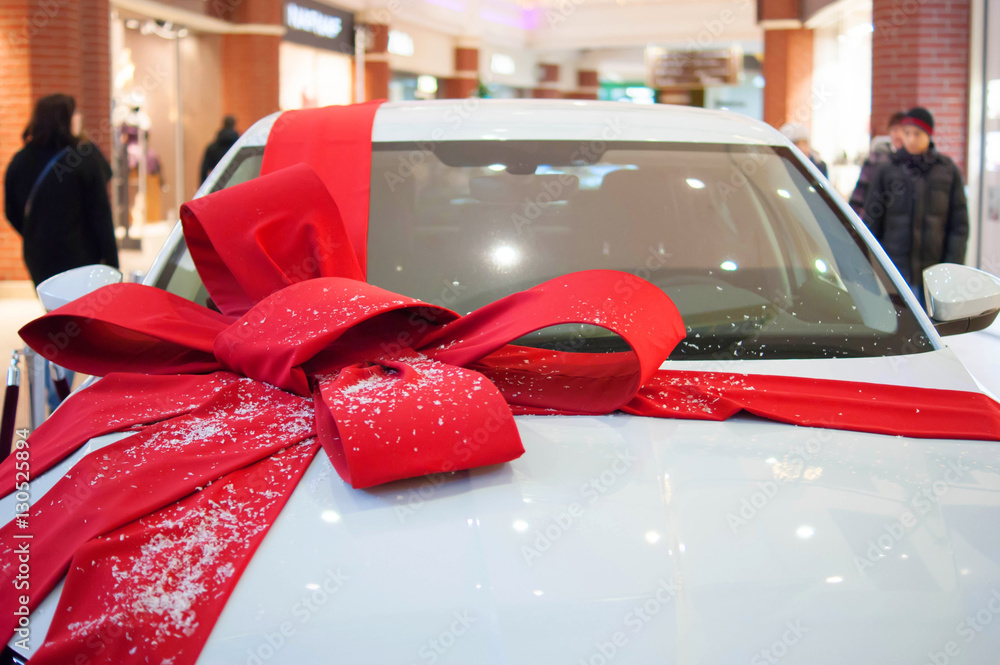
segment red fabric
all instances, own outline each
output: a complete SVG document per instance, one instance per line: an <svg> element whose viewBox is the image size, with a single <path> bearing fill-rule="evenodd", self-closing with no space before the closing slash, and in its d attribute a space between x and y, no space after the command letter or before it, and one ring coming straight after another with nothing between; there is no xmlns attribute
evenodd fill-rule
<svg viewBox="0 0 1000 665"><path fill-rule="evenodd" d="M337 203L347 234L363 275L367 274L367 242L369 207L369 191L371 172L371 130L375 114L384 99L350 106L336 106L283 113L276 121L270 132L262 167L262 174L268 174L301 164L309 165L318 175Z"/></svg>
<svg viewBox="0 0 1000 665"><path fill-rule="evenodd" d="M391 341L408 325L407 321L414 316L427 321L448 321L458 316L448 310L389 292L361 281L336 277L324 277L294 284L264 299L215 339L215 353L225 366L245 375L303 395L311 394L305 366L309 362L314 371L334 371L354 362L373 360L385 353L380 346Z"/></svg>
<svg viewBox="0 0 1000 665"><path fill-rule="evenodd" d="M365 276L359 264L337 205L315 172L305 164L298 164L182 205L181 218L188 249L213 302L227 315L240 316L266 297L291 284L318 277L335 275L363 281ZM211 215L213 208L242 223L204 225L201 220Z"/></svg>
<svg viewBox="0 0 1000 665"><path fill-rule="evenodd" d="M503 396L479 373L409 353L393 359L382 359L378 365L352 365L320 383L317 408L317 429L324 446L340 476L357 488L369 487L403 478L501 463L517 458L524 452L517 429Z"/></svg>
<svg viewBox="0 0 1000 665"><path fill-rule="evenodd" d="M18 333L45 357L65 367L98 376L117 371L153 374L204 373L222 368L213 355L213 341L229 324L231 319L167 292L133 283L106 286L25 325ZM61 336L69 336L70 342L63 348L49 342Z"/></svg>
<svg viewBox="0 0 1000 665"><path fill-rule="evenodd" d="M207 403L185 415L160 422L85 457L31 507L31 608L35 608L63 575L75 551L90 540L167 506L225 475L256 462L314 435L312 401L248 379L235 381L217 391ZM12 607L13 579L17 571L16 553L23 530L13 521L0 529L0 588L4 592L5 607ZM11 611L0 614L0 634L11 635L18 619ZM81 429L92 430L97 423L81 423Z"/></svg>
<svg viewBox="0 0 1000 665"><path fill-rule="evenodd" d="M660 371L623 410L636 415L724 420L743 410L768 419L792 424L922 438L1000 440L1000 405L985 394L950 390L934 390L904 386L825 380L797 377L678 371Z"/></svg>
<svg viewBox="0 0 1000 665"><path fill-rule="evenodd" d="M651 378L667 355L686 334L679 312L663 291L649 283L616 271L592 270L567 275L499 300L437 330L424 340L421 351L441 361L461 365L475 363L504 348L512 340L545 327L568 323L593 323L618 334L635 352L626 354L534 353L532 361L547 357L547 362L524 362L527 357L517 358L528 370L516 386L508 386L504 395L511 404L566 410L581 413L609 413L627 404L641 386ZM504 351L505 358L518 353L515 348ZM562 380L574 374L578 380Z"/></svg>
<svg viewBox="0 0 1000 665"><path fill-rule="evenodd" d="M194 663L214 625L213 612L223 604L319 447L310 440L293 446L242 469L237 470L175 504L87 542L74 555L53 621L42 648L31 659L32 665L65 665L76 662L79 655L90 656L86 662L137 663Z"/></svg>
<svg viewBox="0 0 1000 665"><path fill-rule="evenodd" d="M185 375L151 376L135 374L109 374L93 385L72 395L59 407L58 416L47 419L30 435L31 477L36 477L60 462L91 438L123 430L139 425L146 425L187 413L204 404L213 394L239 377L224 372L205 375ZM6 460L0 466L0 486L9 492L16 482L14 460Z"/></svg>
<svg viewBox="0 0 1000 665"><path fill-rule="evenodd" d="M722 419L741 409L786 422L935 437L1000 439L1000 409L990 399L974 394L787 378L663 372L657 369L685 332L677 310L661 290L626 273L595 271L566 275L463 316L364 283L371 125L377 104L286 113L275 124L264 157L265 176L186 205L181 216L193 259L221 315L152 288L133 285L107 287L25 326L21 334L39 353L73 369L109 376L69 402L28 440L46 468L91 437L137 424L147 427L84 458L31 509L33 608L74 560L52 630L37 662L56 663L83 654L94 664L144 662L170 654L175 665L193 664L237 579L316 450L314 435L341 476L356 488L413 476L506 462L524 453L511 413L605 413L618 409L645 415ZM612 354L576 354L509 346L509 342L533 330L567 322L597 324L622 336L632 351ZM13 522L0 529L0 635L9 636L16 625L12 584L21 526ZM128 638L91 653L87 637L116 625L128 626ZM262 497L252 487L260 468L270 480ZM888 405L892 414L873 423L872 404ZM148 590L161 588L170 603L154 603ZM216 544L201 568L197 560L206 543ZM0 477L10 477L13 458L0 467ZM197 572L199 593L184 584Z"/></svg>

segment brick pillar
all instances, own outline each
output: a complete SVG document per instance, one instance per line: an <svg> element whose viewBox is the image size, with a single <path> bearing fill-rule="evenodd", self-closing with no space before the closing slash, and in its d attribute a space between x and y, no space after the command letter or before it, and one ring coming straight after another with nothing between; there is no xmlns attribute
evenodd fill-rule
<svg viewBox="0 0 1000 665"><path fill-rule="evenodd" d="M766 29L763 74L765 80L764 95L764 120L776 128L788 122L795 122L811 129L812 106L813 31L808 29Z"/></svg>
<svg viewBox="0 0 1000 665"><path fill-rule="evenodd" d="M577 75L577 90L564 94L564 98L570 99L589 100L598 100L599 85L598 72L595 70L578 70Z"/></svg>
<svg viewBox="0 0 1000 665"><path fill-rule="evenodd" d="M265 35L226 34L221 38L222 101L224 113L234 115L237 119L239 128L245 129L262 117L279 110L279 49L281 37ZM282 4L274 0L244 0L226 12L224 17L236 23L245 23L281 25Z"/></svg>
<svg viewBox="0 0 1000 665"><path fill-rule="evenodd" d="M107 0L90 0L84 3L49 3L38 0L5 0L0 15L0 112L0 172L5 172L11 158L22 146L21 134L29 119L35 101L40 97L58 92L73 95L84 118L84 131L108 156L111 144L110 119L109 9ZM0 226L0 279L27 279L28 275L21 258L21 239L5 220Z"/></svg>
<svg viewBox="0 0 1000 665"><path fill-rule="evenodd" d="M537 98L558 98L562 96L557 88L559 79L559 65L553 64L540 63L538 66L538 86L532 90L532 97Z"/></svg>
<svg viewBox="0 0 1000 665"><path fill-rule="evenodd" d="M478 47L462 46L457 46L454 51L454 62L455 76L444 79L439 98L462 99L475 95L478 89L479 73L479 51Z"/></svg>
<svg viewBox="0 0 1000 665"><path fill-rule="evenodd" d="M113 140L113 131L110 118L111 110L110 12L108 0L95 0L81 3L80 13L82 42L81 73L84 84L77 105L84 117L84 128L89 138L98 145L106 157L110 158Z"/></svg>
<svg viewBox="0 0 1000 665"><path fill-rule="evenodd" d="M365 100L387 99L389 95L389 86L391 79L391 71L388 59L389 24L370 22L364 25L367 34L365 56Z"/></svg>
<svg viewBox="0 0 1000 665"><path fill-rule="evenodd" d="M873 0L872 71L872 124L877 127L884 126L891 114L897 111L905 111L914 106L924 106L935 116L934 141L937 147L951 158L965 172L968 140L969 59L970 31L970 0L945 0L933 3L910 0Z"/></svg>

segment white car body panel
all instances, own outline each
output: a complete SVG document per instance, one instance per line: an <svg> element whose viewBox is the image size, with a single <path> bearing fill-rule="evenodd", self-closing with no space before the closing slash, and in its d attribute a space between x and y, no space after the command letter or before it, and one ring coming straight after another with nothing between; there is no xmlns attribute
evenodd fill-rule
<svg viewBox="0 0 1000 665"><path fill-rule="evenodd" d="M918 625L955 625L990 601L982 590L1000 586L1000 532L982 526L996 523L1000 492L995 444L911 439L783 425L744 415L719 423L613 415L600 417L517 417L527 454L508 465L459 473L447 479L422 478L364 491L352 490L341 481L321 452L240 580L198 663L244 662L309 663L333 654L342 662L424 663L432 652L440 663L546 663L591 658L595 640L608 643L619 630L628 637L615 662L744 663L782 637L787 621L807 633L789 648L789 662L829 663L858 662L917 662L925 645L913 639ZM809 376L861 380L975 391L976 384L950 349L900 358L719 362L703 369ZM913 504L951 469L949 461L964 469L914 527L869 558L869 549ZM82 456L124 436L111 435L94 440L32 486L35 501ZM476 619L451 649L438 655L429 641L449 632L456 612ZM676 581L675 596L661 594L656 622L627 613L653 598L659 581ZM1000 644L998 630L982 636L957 663L975 663ZM61 587L31 615L34 636L47 631ZM525 553L546 530L558 535L543 556ZM558 523L575 502L581 508L567 529ZM3 498L0 510L13 510L13 497ZM671 368L688 369L705 363L674 363Z"/></svg>
<svg viewBox="0 0 1000 665"><path fill-rule="evenodd" d="M201 665L282 663L573 664L894 663L922 664L954 643L948 664L995 664L1000 643L1000 467L995 443L927 440L791 426L742 415L720 423L616 415L597 417L517 417L527 454L509 464L354 491L341 481L321 451L241 578L198 661ZM775 130L734 114L582 103L570 116L549 101L455 102L382 105L375 122L374 141L468 140L489 138L599 140L608 115L621 118L619 140L734 142L789 145ZM847 359L696 362L667 361L664 368L801 376L972 391L1000 388L1000 325L989 330L942 340L930 329L935 351L907 356ZM121 436L97 438L32 485L34 501L85 454ZM37 648L55 610L59 588L32 614L32 648ZM238 145L263 145L276 115L256 124ZM146 279L152 284L180 234L177 228ZM0 509L10 514L14 497L5 497ZM664 127L662 112L678 121ZM917 523L902 525L908 510ZM983 629L983 616L998 624Z"/></svg>

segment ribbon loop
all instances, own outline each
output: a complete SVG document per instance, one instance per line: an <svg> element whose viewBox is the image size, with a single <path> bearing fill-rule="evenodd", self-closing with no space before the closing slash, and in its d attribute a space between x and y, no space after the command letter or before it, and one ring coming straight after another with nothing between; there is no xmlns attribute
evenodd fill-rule
<svg viewBox="0 0 1000 665"><path fill-rule="evenodd" d="M443 362L478 368L493 379L511 404L578 413L607 413L625 405L633 398L640 386L649 380L685 333L683 322L673 302L660 288L635 276L618 271L590 270L558 277L485 306L439 329L427 338L419 351ZM629 353L569 353L504 346L525 334L555 325L568 323L592 324L619 335L633 350Z"/></svg>
<svg viewBox="0 0 1000 665"><path fill-rule="evenodd" d="M241 316L266 297L292 284L315 278L335 276L364 281L364 276L337 205L315 172L306 164L298 164L194 200L181 207L181 219L189 252L210 295L223 314Z"/></svg>
<svg viewBox="0 0 1000 665"><path fill-rule="evenodd" d="M232 322L229 318L162 290L130 283L105 286L25 325L18 331L26 343L47 359L72 370L100 376L116 371L152 374L207 373L222 369L213 352L214 339Z"/></svg>

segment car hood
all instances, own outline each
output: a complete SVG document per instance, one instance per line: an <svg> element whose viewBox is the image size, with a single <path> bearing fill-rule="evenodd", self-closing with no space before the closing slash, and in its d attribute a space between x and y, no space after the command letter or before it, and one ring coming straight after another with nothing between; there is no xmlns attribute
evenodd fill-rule
<svg viewBox="0 0 1000 665"><path fill-rule="evenodd" d="M868 663L986 663L1000 651L1000 629L986 626L1000 615L1000 474L995 444L905 438L784 425L741 414L722 423L614 415L598 417L517 417L527 454L508 464L354 490L342 482L322 453L317 456L240 580L198 663L530 663ZM31 618L37 636L45 631L59 593L53 593Z"/></svg>

